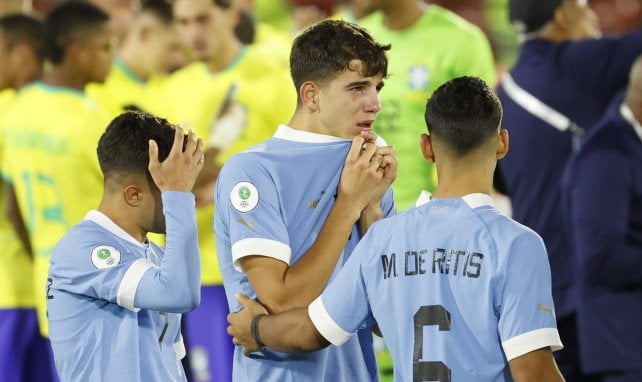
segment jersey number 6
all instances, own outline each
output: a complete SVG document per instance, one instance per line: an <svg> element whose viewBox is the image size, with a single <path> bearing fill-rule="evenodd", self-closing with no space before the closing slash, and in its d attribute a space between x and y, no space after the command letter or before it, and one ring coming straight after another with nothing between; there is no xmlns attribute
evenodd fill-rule
<svg viewBox="0 0 642 382"><path fill-rule="evenodd" d="M433 325L438 325L440 331L445 331L450 330L451 322L450 314L442 305L431 305L420 307L414 316L414 337L413 374L413 382L430 381L451 382L451 371L443 362L435 361L420 361L423 354L423 332L424 326Z"/></svg>

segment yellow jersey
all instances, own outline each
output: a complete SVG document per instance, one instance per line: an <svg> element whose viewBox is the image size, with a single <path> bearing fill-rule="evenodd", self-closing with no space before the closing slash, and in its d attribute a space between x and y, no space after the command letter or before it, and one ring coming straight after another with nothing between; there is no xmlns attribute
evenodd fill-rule
<svg viewBox="0 0 642 382"><path fill-rule="evenodd" d="M6 207L3 201L0 205L0 243L2 243L2 253L0 257L0 309L27 308L33 308L35 303L33 285L33 261L22 245L11 224L6 218ZM3 136L3 125L1 121L9 111L15 98L15 92L11 90L5 90L0 93L0 138ZM0 139L0 172L2 168L2 163L5 144L5 139ZM4 200L6 192L5 183L0 181L0 200Z"/></svg>
<svg viewBox="0 0 642 382"><path fill-rule="evenodd" d="M25 87L19 92L11 108L3 120L3 136L5 144L2 165L3 173L13 185L34 253L34 286L39 322L42 334L47 336L46 303L45 295L49 259L58 240L90 210L98 206L102 194L103 180L96 154L97 141L109 122L108 114L81 91L68 88L51 86L40 81Z"/></svg>
<svg viewBox="0 0 642 382"><path fill-rule="evenodd" d="M289 68L281 61L272 57L266 49L250 46L243 49L238 56L229 66L219 73L212 73L206 64L199 62L193 63L169 76L165 84L161 101L153 111L173 123L179 123L185 128L192 128L207 143L210 133L210 125L218 118L222 105L232 86L236 87L234 100L242 106L246 112L246 127L238 140L216 157L217 166L221 166L229 157L271 137L279 124L288 122L294 112L296 105L296 94L289 75ZM201 255L203 285L222 285L222 278L216 256L215 243L212 224L213 218L213 205L197 210L197 220L199 232L199 244Z"/></svg>

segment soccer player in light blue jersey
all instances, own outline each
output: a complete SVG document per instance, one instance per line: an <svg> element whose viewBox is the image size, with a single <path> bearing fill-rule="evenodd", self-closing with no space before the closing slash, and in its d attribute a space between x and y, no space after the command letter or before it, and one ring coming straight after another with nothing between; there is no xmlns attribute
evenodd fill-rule
<svg viewBox="0 0 642 382"><path fill-rule="evenodd" d="M380 108L379 93L387 73L386 47L376 43L364 29L344 21L324 21L310 28L296 39L290 57L292 78L298 95L298 108L287 126L281 124L272 138L230 158L219 175L215 197L217 206L214 223L218 257L230 310L235 312L241 308L234 296L238 291L257 296L272 313L307 306L322 291L328 281L348 259L353 248L372 222L381 217L395 214L390 186L396 175L396 161L394 148L379 145L370 129ZM301 355L290 355L265 349L248 358L243 356L241 347L235 347L233 374L234 381L364 381L377 379L377 371L372 344L371 323L365 323L361 332L343 345Z"/></svg>
<svg viewBox="0 0 642 382"><path fill-rule="evenodd" d="M98 210L93 210L61 239L54 251L49 272L47 295L50 335L56 366L62 381L186 381L180 360L185 354L180 328L181 313L194 309L200 301L200 266L195 215L195 199L191 191L198 173L203 165L203 144L192 132L185 138L182 128L172 126L164 120L139 112L128 112L115 117L98 142L98 157L104 177L104 192ZM147 232L167 233L167 245L165 250L146 240Z"/></svg>
<svg viewBox="0 0 642 382"><path fill-rule="evenodd" d="M442 84L427 104L426 119L430 136L423 134L421 138L422 153L427 160L435 162L440 181L433 196L417 207L373 225L338 275L308 308L301 308L277 315L265 316L266 311L246 296L238 296L246 310L228 317L235 343L246 346L246 352L260 348L262 343L274 350L287 351L313 350L330 344L341 345L365 322L376 320L394 359L395 381L562 381L551 351L561 348L554 315L549 264L542 240L535 232L500 214L494 207L490 196L492 176L497 161L507 153L508 133L499 128L502 111L499 101L483 81L474 77L461 77Z"/></svg>

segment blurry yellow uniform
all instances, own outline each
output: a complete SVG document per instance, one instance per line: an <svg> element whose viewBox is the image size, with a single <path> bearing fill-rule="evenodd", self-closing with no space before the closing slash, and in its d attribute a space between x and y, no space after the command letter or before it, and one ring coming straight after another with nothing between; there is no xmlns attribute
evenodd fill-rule
<svg viewBox="0 0 642 382"><path fill-rule="evenodd" d="M107 78L103 84L90 83L86 88L87 95L94 100L113 117L115 117L123 112L128 105L144 111L149 111L154 93L158 90L158 86L163 80L162 76L154 77L146 81L141 78L136 74L124 63L121 58L115 59Z"/></svg>
<svg viewBox="0 0 642 382"><path fill-rule="evenodd" d="M287 67L269 55L266 50L246 46L236 60L220 73L212 73L204 63L198 62L191 64L168 77L162 94L152 112L166 118L173 123L180 123L185 129L193 128L198 136L207 142L210 134L210 125L217 119L226 96L233 83L237 88L234 100L243 106L247 113L247 124L239 139L232 145L218 155L216 159L217 165L221 166L230 156L270 137L280 123L287 123L294 111L296 104L296 97ZM199 244L202 260L202 285L222 285L222 278L216 258L215 244L212 226L213 206L198 209L197 217L199 228Z"/></svg>
<svg viewBox="0 0 642 382"><path fill-rule="evenodd" d="M124 107L128 105L133 105L142 109L140 105L145 84L145 82L126 66L122 59L116 58L104 83L100 84L94 83L89 84L86 88L86 92L89 97L93 99L112 116L115 117L124 111Z"/></svg>
<svg viewBox="0 0 642 382"><path fill-rule="evenodd" d="M108 115L82 92L67 88L50 86L40 81L22 89L3 121L5 149L2 163L3 173L13 185L34 252L34 285L39 321L43 335L47 336L46 303L45 294L49 261L53 248L61 237L90 210L97 207L102 195L103 181L96 154L97 141L109 122Z"/></svg>
<svg viewBox="0 0 642 382"><path fill-rule="evenodd" d="M0 243L2 243L2 253L0 257L0 309L26 308L34 306L33 275L33 264L32 260L23 247L12 226L6 218L5 203L4 204L6 190L4 182L0 182L0 219ZM5 117L15 99L15 92L11 90L0 91L0 120ZM0 163L8 158L2 158L6 142L2 137L4 133L4 124L0 123Z"/></svg>

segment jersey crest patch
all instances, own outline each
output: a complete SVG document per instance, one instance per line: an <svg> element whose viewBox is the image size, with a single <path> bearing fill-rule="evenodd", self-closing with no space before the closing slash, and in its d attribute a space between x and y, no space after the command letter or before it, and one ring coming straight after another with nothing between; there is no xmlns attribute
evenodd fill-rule
<svg viewBox="0 0 642 382"><path fill-rule="evenodd" d="M230 200L233 208L239 212L248 212L254 209L257 205L259 201L259 195L258 191L254 185L249 182L244 181L236 184L231 191Z"/></svg>
<svg viewBox="0 0 642 382"><path fill-rule="evenodd" d="M426 91L428 87L429 83L429 70L426 66L422 65L418 65L410 67L408 72L409 80L408 85L410 90L419 91Z"/></svg>
<svg viewBox="0 0 642 382"><path fill-rule="evenodd" d="M92 264L98 269L102 269L106 268L113 267L119 264L121 260L121 254L118 250L111 246L98 246L92 250L91 257Z"/></svg>

